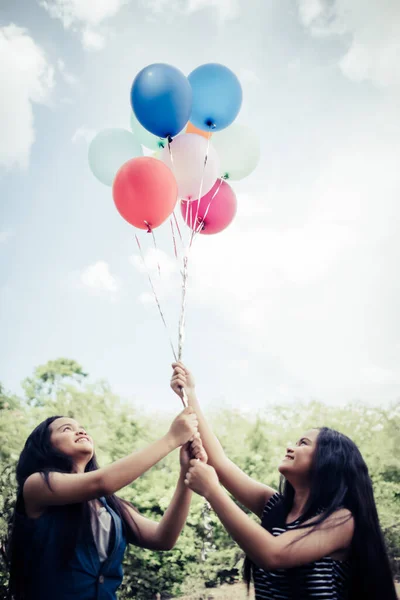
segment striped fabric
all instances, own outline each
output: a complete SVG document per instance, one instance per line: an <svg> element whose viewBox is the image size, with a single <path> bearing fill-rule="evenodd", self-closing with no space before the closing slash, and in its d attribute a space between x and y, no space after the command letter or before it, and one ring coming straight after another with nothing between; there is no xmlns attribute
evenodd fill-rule
<svg viewBox="0 0 400 600"><path fill-rule="evenodd" d="M327 556L317 561L291 569L280 569L272 571L266 571L255 565L253 570L256 600L346 600L350 576L350 566L349 561L338 561ZM297 528L299 520L286 525L286 517L280 494L275 494L265 506L262 517L262 526L275 536L279 536L286 531Z"/></svg>

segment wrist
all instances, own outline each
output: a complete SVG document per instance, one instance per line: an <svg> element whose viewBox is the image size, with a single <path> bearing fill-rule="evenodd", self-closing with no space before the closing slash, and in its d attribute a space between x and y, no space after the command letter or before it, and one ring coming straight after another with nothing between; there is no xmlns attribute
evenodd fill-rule
<svg viewBox="0 0 400 600"><path fill-rule="evenodd" d="M187 487L184 482L186 477L187 469L188 471L189 466L187 467L181 467L180 473L178 479L178 486L181 487L186 490L191 491L190 488Z"/></svg>
<svg viewBox="0 0 400 600"><path fill-rule="evenodd" d="M197 402L197 400L196 391L194 387L190 388L185 388L186 394L189 401L190 402Z"/></svg>
<svg viewBox="0 0 400 600"><path fill-rule="evenodd" d="M225 495L225 492L219 482L213 485L208 489L206 495L205 493L204 497L212 506L217 499L221 497L221 495Z"/></svg>
<svg viewBox="0 0 400 600"><path fill-rule="evenodd" d="M165 433L164 440L168 448L168 452L170 452L176 449L180 445L171 431L168 431L166 435Z"/></svg>

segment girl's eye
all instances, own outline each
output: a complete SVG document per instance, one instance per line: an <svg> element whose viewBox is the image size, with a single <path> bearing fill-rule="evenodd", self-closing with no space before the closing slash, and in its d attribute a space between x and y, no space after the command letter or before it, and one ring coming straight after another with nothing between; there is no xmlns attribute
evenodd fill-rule
<svg viewBox="0 0 400 600"><path fill-rule="evenodd" d="M307 443L303 440L301 440L300 445L302 445L303 443L303 445Z"/></svg>
<svg viewBox="0 0 400 600"><path fill-rule="evenodd" d="M66 426L63 430L63 431L72 430L70 426Z"/></svg>

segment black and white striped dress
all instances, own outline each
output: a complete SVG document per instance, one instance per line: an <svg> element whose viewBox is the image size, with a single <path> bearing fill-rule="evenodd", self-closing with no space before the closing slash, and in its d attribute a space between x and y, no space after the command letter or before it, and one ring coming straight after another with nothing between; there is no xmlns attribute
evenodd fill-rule
<svg viewBox="0 0 400 600"><path fill-rule="evenodd" d="M290 569L280 569L268 571L262 569L256 565L253 566L253 572L256 600L347 600L350 576L350 561L339 561L326 556L320 560ZM283 506L282 498L279 494L275 494L264 507L261 525L276 537L287 531L295 528L300 524L298 520L286 525L286 513Z"/></svg>

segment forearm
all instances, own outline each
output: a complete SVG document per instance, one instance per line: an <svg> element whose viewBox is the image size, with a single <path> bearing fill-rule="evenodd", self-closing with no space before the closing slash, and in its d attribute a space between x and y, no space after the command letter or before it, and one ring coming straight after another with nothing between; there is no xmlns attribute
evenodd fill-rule
<svg viewBox="0 0 400 600"><path fill-rule="evenodd" d="M161 548L168 550L173 548L185 524L189 511L191 499L193 493L184 483L185 474L181 472L177 484L173 497L169 506L158 525L157 536L159 540Z"/></svg>
<svg viewBox="0 0 400 600"><path fill-rule="evenodd" d="M227 531L254 563L265 569L274 568L276 561L276 538L247 516L228 496L220 485L208 495L207 499Z"/></svg>
<svg viewBox="0 0 400 600"><path fill-rule="evenodd" d="M195 411L198 419L199 427L199 431L203 444L208 456L208 463L214 467L218 472L222 464L227 458L221 444L215 435L210 426L202 411L196 395L195 391L192 391L187 394L189 406L191 406Z"/></svg>
<svg viewBox="0 0 400 600"><path fill-rule="evenodd" d="M101 487L104 495L111 495L126 486L130 484L158 462L178 446L173 439L168 433L160 439L142 450L135 452L99 470L99 474L101 479Z"/></svg>

